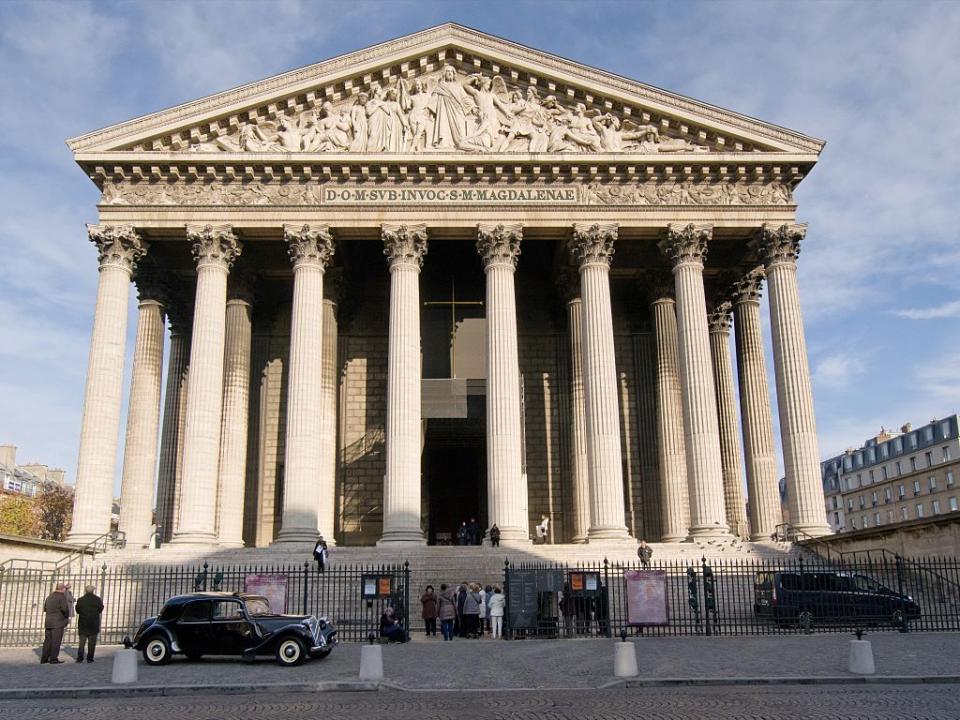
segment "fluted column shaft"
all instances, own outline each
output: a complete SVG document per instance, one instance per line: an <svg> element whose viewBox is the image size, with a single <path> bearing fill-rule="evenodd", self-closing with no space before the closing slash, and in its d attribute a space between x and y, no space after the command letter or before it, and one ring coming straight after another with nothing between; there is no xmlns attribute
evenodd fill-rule
<svg viewBox="0 0 960 720"><path fill-rule="evenodd" d="M386 474L384 479L383 532L379 544L407 543L423 544L425 540L421 527L421 374L419 277L422 260L427 248L426 225L411 226L382 226L382 235L391 275L389 319L386 442Z"/></svg>
<svg viewBox="0 0 960 720"><path fill-rule="evenodd" d="M486 277L486 315L487 383L486 406L488 523L499 527L502 541L529 541L527 488L522 469L521 405L514 277L523 229L518 225L478 226L477 248L482 258Z"/></svg>
<svg viewBox="0 0 960 720"><path fill-rule="evenodd" d="M160 538L165 542L170 541L173 535L178 508L178 498L182 476L182 452L190 347L189 322L180 322L170 313L171 328L161 435L160 455L159 459L156 504Z"/></svg>
<svg viewBox="0 0 960 720"><path fill-rule="evenodd" d="M582 299L578 295L567 302L569 336L571 359L570 396L572 462L572 497L573 513L572 542L577 543L586 542L590 523L590 494L586 418L583 371L582 317L583 311Z"/></svg>
<svg viewBox="0 0 960 720"><path fill-rule="evenodd" d="M173 542L188 544L214 544L216 539L218 469L223 402L223 380L226 325L225 317L228 272L242 248L229 226L187 227L187 233L197 265L197 278L190 360L190 379L186 402L181 493L179 510Z"/></svg>
<svg viewBox="0 0 960 720"><path fill-rule="evenodd" d="M703 260L712 230L710 226L690 226L669 226L667 236L661 243L661 250L672 260L677 308L678 340L684 420L691 525L690 537L729 536L726 518L717 408L714 390L703 278Z"/></svg>
<svg viewBox="0 0 960 720"><path fill-rule="evenodd" d="M571 245L571 250L579 266L582 306L582 354L589 472L590 483L589 488L591 514L588 541L630 540L625 521L623 477L620 435L620 423L609 277L609 270L617 233L617 225L575 225Z"/></svg>
<svg viewBox="0 0 960 720"><path fill-rule="evenodd" d="M123 532L128 546L136 548L147 546L151 538L154 491L154 476L157 462L163 358L163 339L165 327L164 305L154 288L147 286L152 280L137 279L141 290L128 412L121 491L119 530Z"/></svg>
<svg viewBox="0 0 960 720"><path fill-rule="evenodd" d="M291 321L290 366L288 387L282 527L278 535L278 542L314 542L318 534L318 506L319 480L322 467L321 451L323 446L321 416L322 393L323 305L323 284L325 268L333 254L332 236L326 226L313 227L305 226L284 226L285 237L294 267L294 289Z"/></svg>
<svg viewBox="0 0 960 720"><path fill-rule="evenodd" d="M227 547L243 547L243 515L245 502L251 348L251 295L249 287L245 281L233 288L226 305L226 324L223 399L223 415L219 466L218 515L217 531L219 545Z"/></svg>
<svg viewBox="0 0 960 720"><path fill-rule="evenodd" d="M338 330L336 312L336 302L330 299L323 299L323 329L321 404L321 466L319 480L318 531L324 538L329 548L335 545L334 533L336 514L336 481L337 395L338 379L337 356L337 338Z"/></svg>
<svg viewBox="0 0 960 720"><path fill-rule="evenodd" d="M131 226L88 226L89 238L98 246L100 271L85 390L72 525L67 541L73 543L86 543L110 531L116 450L118 443L126 336L129 283L137 262L146 251L147 246Z"/></svg>
<svg viewBox="0 0 960 720"><path fill-rule="evenodd" d="M715 391L718 414L726 519L732 533L742 539L746 539L747 533L746 508L744 496L738 416L734 393L730 345L731 305L725 301L710 314L710 339Z"/></svg>
<svg viewBox="0 0 960 720"><path fill-rule="evenodd" d="M812 390L796 273L796 265L800 242L806 234L806 225L768 225L763 226L758 238L768 280L773 352L788 503L791 524L799 530L814 536L828 534L832 531L826 521Z"/></svg>
<svg viewBox="0 0 960 720"><path fill-rule="evenodd" d="M684 440L683 408L678 355L678 340L675 302L671 297L661 294L651 305L656 346L657 437L661 487L662 542L680 542L688 536L690 521L688 487L686 473L686 458Z"/></svg>
<svg viewBox="0 0 960 720"><path fill-rule="evenodd" d="M781 512L771 408L761 327L759 298L763 275L762 268L747 274L743 280L737 283L733 302L739 385L751 540L768 540L782 520Z"/></svg>

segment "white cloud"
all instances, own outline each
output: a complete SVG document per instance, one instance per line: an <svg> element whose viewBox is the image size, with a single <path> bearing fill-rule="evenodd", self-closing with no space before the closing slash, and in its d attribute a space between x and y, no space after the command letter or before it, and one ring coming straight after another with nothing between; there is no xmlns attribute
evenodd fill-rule
<svg viewBox="0 0 960 720"><path fill-rule="evenodd" d="M900 317L913 320L919 320L945 318L953 318L960 317L960 300L943 303L941 305L924 308L914 308L897 311L894 314Z"/></svg>
<svg viewBox="0 0 960 720"><path fill-rule="evenodd" d="M829 391L843 389L847 389L866 372L866 365L862 358L845 352L838 352L826 356L817 363L813 371L813 381L817 389L823 391Z"/></svg>

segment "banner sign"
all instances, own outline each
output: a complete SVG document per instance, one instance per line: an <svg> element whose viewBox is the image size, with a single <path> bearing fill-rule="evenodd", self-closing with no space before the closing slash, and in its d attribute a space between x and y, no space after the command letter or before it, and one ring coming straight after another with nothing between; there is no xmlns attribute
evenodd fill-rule
<svg viewBox="0 0 960 720"><path fill-rule="evenodd" d="M251 574L245 576L245 592L266 597L273 612L279 614L286 613L287 576L282 574Z"/></svg>
<svg viewBox="0 0 960 720"><path fill-rule="evenodd" d="M669 625L668 605L666 587L666 572L662 570L636 570L625 572L628 624L633 625Z"/></svg>
<svg viewBox="0 0 960 720"><path fill-rule="evenodd" d="M575 204L581 201L577 188L540 188L528 187L506 188L469 188L395 187L387 188L332 187L323 187L322 200L324 204L372 205L421 203L458 205L469 204L528 204L532 203Z"/></svg>

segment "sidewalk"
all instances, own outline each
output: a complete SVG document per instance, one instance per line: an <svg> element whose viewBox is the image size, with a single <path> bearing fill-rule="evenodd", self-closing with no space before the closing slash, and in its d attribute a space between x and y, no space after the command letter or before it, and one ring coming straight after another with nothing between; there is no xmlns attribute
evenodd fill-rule
<svg viewBox="0 0 960 720"><path fill-rule="evenodd" d="M328 659L294 668L280 668L268 657L249 665L234 659L205 659L193 663L180 658L161 668L139 666L139 682L134 686L111 686L112 657L117 646L99 648L95 664L74 664L72 647L61 653L62 665L40 665L36 649L0 649L0 699L12 697L12 690L31 690L30 696L90 694L90 688L113 688L104 693L180 694L199 691L233 693L283 688L291 691L370 690L377 686L358 682L360 645L339 645ZM458 640L449 643L421 637L408 644L383 646L385 687L406 690L502 690L532 688L596 688L613 685L613 640L528 640L524 641ZM637 684L712 684L724 682L863 682L846 671L850 635L840 634L815 635L708 638L643 638L630 641L636 644L640 675ZM873 643L878 678L897 678L909 682L928 680L960 682L960 634L878 633L865 636Z"/></svg>

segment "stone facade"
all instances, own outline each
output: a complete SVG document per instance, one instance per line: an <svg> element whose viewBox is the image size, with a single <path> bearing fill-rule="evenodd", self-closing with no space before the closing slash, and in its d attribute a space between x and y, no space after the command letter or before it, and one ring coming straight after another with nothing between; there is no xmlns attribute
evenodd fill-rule
<svg viewBox="0 0 960 720"><path fill-rule="evenodd" d="M706 288L741 283L763 268L769 280L782 436L797 519L807 533L827 531L810 509L823 506L808 370L795 267L806 226L796 224L793 190L815 164L822 142L451 24L70 140L76 159L102 191L99 224L88 229L101 254L101 278L87 387L73 540L89 539L104 530L119 419L126 284L141 265L164 280L165 296L142 299L125 478L123 523L145 534L154 496L161 538L186 545L308 543L323 532L330 544L398 546L449 540L459 521L498 525L504 543L526 543L543 516L550 520L548 541L604 543L746 536L745 483L751 521L762 531L780 521L768 507L771 422L755 303L745 310L729 290L725 325L711 336ZM165 315L172 324L166 398L157 395L163 348L156 341ZM738 419L731 380L734 370L750 403ZM156 456L160 467L155 496L146 469ZM730 353L730 309L737 320L737 351ZM160 424L160 443L138 430Z"/></svg>

